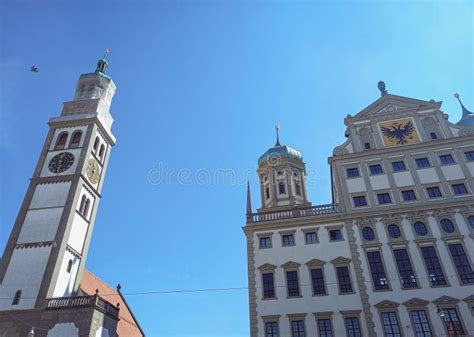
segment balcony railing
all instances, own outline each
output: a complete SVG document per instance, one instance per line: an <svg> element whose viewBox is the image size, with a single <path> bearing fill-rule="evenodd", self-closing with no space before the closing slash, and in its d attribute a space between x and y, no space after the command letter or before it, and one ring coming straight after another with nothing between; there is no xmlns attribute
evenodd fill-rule
<svg viewBox="0 0 474 337"><path fill-rule="evenodd" d="M330 214L336 213L338 212L336 204L327 204L323 205L317 205L308 207L300 208L289 209L276 211L255 213L248 214L247 222L254 223L259 222L280 220L287 219L303 217Z"/></svg>
<svg viewBox="0 0 474 337"><path fill-rule="evenodd" d="M94 307L114 317L119 317L119 308L113 305L102 298L98 294L90 296L65 297L59 298L52 298L46 299L46 308L51 310L58 309L63 309L83 307Z"/></svg>

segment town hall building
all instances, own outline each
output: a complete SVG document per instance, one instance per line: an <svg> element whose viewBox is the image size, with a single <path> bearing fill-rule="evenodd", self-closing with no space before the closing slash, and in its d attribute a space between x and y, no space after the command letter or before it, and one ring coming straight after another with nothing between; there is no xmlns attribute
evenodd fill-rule
<svg viewBox="0 0 474 337"><path fill-rule="evenodd" d="M65 103L60 116L49 119L49 131L31 180L5 249L0 266L0 337L140 337L144 334L124 298L119 286L114 290L85 268L85 264L110 154L116 139L111 130L113 118L110 112L110 107L116 88L115 84L107 73L108 64L105 58L98 61L96 72L81 75L77 84L74 99Z"/></svg>
<svg viewBox="0 0 474 337"><path fill-rule="evenodd" d="M325 205L312 205L305 186L306 169L301 152L282 143L278 137L275 145L258 159L258 171L261 208L253 212L249 188L247 195L247 217L244 229L247 240L250 322L251 337L362 337L421 337L474 335L474 115L461 103L463 114L461 120L455 124L448 121L448 115L441 110L441 102L420 100L387 93L384 82L379 82L380 98L358 113L345 118L347 141L335 148L329 160L332 184L332 203Z"/></svg>

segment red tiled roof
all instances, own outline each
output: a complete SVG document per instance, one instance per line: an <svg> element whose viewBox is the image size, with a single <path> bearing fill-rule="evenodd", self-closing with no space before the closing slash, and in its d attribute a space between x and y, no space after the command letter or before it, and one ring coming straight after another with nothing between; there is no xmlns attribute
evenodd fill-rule
<svg viewBox="0 0 474 337"><path fill-rule="evenodd" d="M120 319L117 328L117 333L119 337L143 337L145 336L133 314L127 304L121 293L111 287L85 268L80 285L80 290L87 295L94 295L97 288L99 291L99 296L114 305L119 303L120 312L119 310Z"/></svg>

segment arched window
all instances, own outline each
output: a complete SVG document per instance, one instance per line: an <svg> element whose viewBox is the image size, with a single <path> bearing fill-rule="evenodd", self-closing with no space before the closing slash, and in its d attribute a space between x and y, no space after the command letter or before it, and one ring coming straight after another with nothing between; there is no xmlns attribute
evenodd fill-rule
<svg viewBox="0 0 474 337"><path fill-rule="evenodd" d="M19 304L22 292L21 290L17 290L14 296L12 303L12 305L17 305Z"/></svg>
<svg viewBox="0 0 474 337"><path fill-rule="evenodd" d="M270 200L270 190L268 186L265 187L265 193L267 201L269 198Z"/></svg>
<svg viewBox="0 0 474 337"><path fill-rule="evenodd" d="M73 264L73 260L71 258L68 262L67 268L66 271L67 273L71 273L72 268Z"/></svg>
<svg viewBox="0 0 474 337"><path fill-rule="evenodd" d="M387 229L388 229L388 234L389 232L390 237L395 238L399 238L401 236L401 232L399 227L398 226L394 224L390 224Z"/></svg>
<svg viewBox="0 0 474 337"><path fill-rule="evenodd" d="M72 135L70 145L71 148L79 147L82 135L82 131L80 130L76 130Z"/></svg>
<svg viewBox="0 0 474 337"><path fill-rule="evenodd" d="M83 215L84 214L84 210L86 205L86 199L87 201L86 195L83 195L81 199L81 201L79 209L79 213Z"/></svg>
<svg viewBox="0 0 474 337"><path fill-rule="evenodd" d="M278 184L279 192L279 194L285 194L286 192L285 183L282 181L281 180Z"/></svg>
<svg viewBox="0 0 474 337"><path fill-rule="evenodd" d="M100 160L103 160L104 155L105 151L105 147L103 143L100 147L99 154L98 153Z"/></svg>
<svg viewBox="0 0 474 337"><path fill-rule="evenodd" d="M301 185L299 176L297 172L293 172L293 181L295 188L295 194L299 196L301 196Z"/></svg>
<svg viewBox="0 0 474 337"><path fill-rule="evenodd" d="M99 147L100 141L99 137L96 137L94 143L93 148L93 152L96 153L97 153Z"/></svg>
<svg viewBox="0 0 474 337"><path fill-rule="evenodd" d="M456 230L455 229L454 225L452 221L448 219L443 219L440 221L441 225L441 226L444 232L448 233L452 233Z"/></svg>
<svg viewBox="0 0 474 337"><path fill-rule="evenodd" d="M90 199L87 199L85 203L84 212L82 213L84 217L87 217L89 211L90 205Z"/></svg>
<svg viewBox="0 0 474 337"><path fill-rule="evenodd" d="M375 239L375 235L374 230L370 227L364 227L362 230L362 232L363 236L366 241L373 241Z"/></svg>
<svg viewBox="0 0 474 337"><path fill-rule="evenodd" d="M55 147L56 150L63 149L65 148L68 136L68 132L63 132L58 135Z"/></svg>
<svg viewBox="0 0 474 337"><path fill-rule="evenodd" d="M297 180L295 183L295 191L296 195L301 196L301 186L299 182Z"/></svg>
<svg viewBox="0 0 474 337"><path fill-rule="evenodd" d="M419 222L415 222L414 227L416 234L420 236L424 236L428 234L428 230L426 226L423 222L417 221Z"/></svg>
<svg viewBox="0 0 474 337"><path fill-rule="evenodd" d="M471 228L474 229L474 215L472 215L467 218L468 220L468 222Z"/></svg>

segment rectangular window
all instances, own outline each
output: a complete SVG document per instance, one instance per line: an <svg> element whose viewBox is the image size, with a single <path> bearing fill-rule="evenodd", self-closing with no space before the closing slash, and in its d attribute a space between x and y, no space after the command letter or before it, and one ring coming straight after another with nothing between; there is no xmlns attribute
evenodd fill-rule
<svg viewBox="0 0 474 337"><path fill-rule="evenodd" d="M296 297L300 296L300 290L299 285L298 272L296 271L287 271L286 273L287 287L288 296L291 297Z"/></svg>
<svg viewBox="0 0 474 337"><path fill-rule="evenodd" d="M342 267L336 267L336 271L338 282L340 293L351 293L353 292L350 275L349 267L345 266L340 266Z"/></svg>
<svg viewBox="0 0 474 337"><path fill-rule="evenodd" d="M367 256L374 286L375 290L384 290L389 288L388 281L385 272L383 264L381 255L379 251L373 251L371 252L367 252Z"/></svg>
<svg viewBox="0 0 474 337"><path fill-rule="evenodd" d="M322 337L333 337L333 333L332 329L331 320L329 319L318 319L317 324L318 322L318 328L319 336Z"/></svg>
<svg viewBox="0 0 474 337"><path fill-rule="evenodd" d="M364 142L364 147L366 150L371 149L371 147L370 143L366 142L365 144Z"/></svg>
<svg viewBox="0 0 474 337"><path fill-rule="evenodd" d="M434 132L430 132L430 136L432 140L434 140L438 138L437 134Z"/></svg>
<svg viewBox="0 0 474 337"><path fill-rule="evenodd" d="M434 247L421 247L422 254L428 273L430 281L432 286L446 286L447 284L445 276L438 258L436 251Z"/></svg>
<svg viewBox="0 0 474 337"><path fill-rule="evenodd" d="M260 237L259 240L259 245L260 249L262 249L271 248L272 246L271 242L271 238L269 237Z"/></svg>
<svg viewBox="0 0 474 337"><path fill-rule="evenodd" d="M379 164L369 165L370 174L372 175L376 175L383 174L383 170L381 165Z"/></svg>
<svg viewBox="0 0 474 337"><path fill-rule="evenodd" d="M282 238L282 246L294 246L295 244L294 236L293 234L289 234L287 235L283 235Z"/></svg>
<svg viewBox="0 0 474 337"><path fill-rule="evenodd" d="M474 284L474 273L471 266L469 261L466 255L462 244L452 244L448 245L451 256L462 284Z"/></svg>
<svg viewBox="0 0 474 337"><path fill-rule="evenodd" d="M401 334L397 316L395 312L382 312L381 315L383 326L384 332L386 337L401 337Z"/></svg>
<svg viewBox="0 0 474 337"><path fill-rule="evenodd" d="M416 337L433 337L427 314L425 310L412 310L410 313L411 317L414 327Z"/></svg>
<svg viewBox="0 0 474 337"><path fill-rule="evenodd" d="M298 321L292 321L291 323L292 337L305 337L304 321L300 320L296 320Z"/></svg>
<svg viewBox="0 0 474 337"><path fill-rule="evenodd" d="M311 269L310 272L312 282L313 294L314 295L326 295L326 289L325 285L323 269L319 268L315 269Z"/></svg>
<svg viewBox="0 0 474 337"><path fill-rule="evenodd" d="M442 197L442 194L439 188L440 187L429 187L428 186L427 191L429 198L437 198Z"/></svg>
<svg viewBox="0 0 474 337"><path fill-rule="evenodd" d="M346 169L347 177L350 178L359 177L360 175L359 170L356 166L355 168L348 168Z"/></svg>
<svg viewBox="0 0 474 337"><path fill-rule="evenodd" d="M455 162L453 156L451 154L447 154L445 155L440 155L439 157L441 165L450 165L455 164Z"/></svg>
<svg viewBox="0 0 474 337"><path fill-rule="evenodd" d="M474 161L474 151L466 151L465 153L465 157L467 161Z"/></svg>
<svg viewBox="0 0 474 337"><path fill-rule="evenodd" d="M278 324L277 322L266 322L265 325L265 337L279 337Z"/></svg>
<svg viewBox="0 0 474 337"><path fill-rule="evenodd" d="M406 167L404 161L395 161L397 162L392 162L392 167L394 172L397 172L406 171Z"/></svg>
<svg viewBox="0 0 474 337"><path fill-rule="evenodd" d="M458 195L467 194L468 192L466 186L462 183L458 183L460 184L452 184L453 193L456 195Z"/></svg>
<svg viewBox="0 0 474 337"><path fill-rule="evenodd" d="M417 286L417 282L408 253L407 249L394 249L394 254L398 270L401 280L403 289L416 288Z"/></svg>
<svg viewBox="0 0 474 337"><path fill-rule="evenodd" d="M308 244L314 244L318 242L317 233L315 232L306 232L305 235L305 243Z"/></svg>
<svg viewBox="0 0 474 337"><path fill-rule="evenodd" d="M444 318L445 325L448 332L448 336L464 336L465 332L459 317L457 310L454 308L450 308L446 309L443 309L445 315Z"/></svg>
<svg viewBox="0 0 474 337"><path fill-rule="evenodd" d="M402 191L402 196L404 201L413 201L417 199L414 190L404 190L406 191Z"/></svg>
<svg viewBox="0 0 474 337"><path fill-rule="evenodd" d="M333 230L329 230L330 241L342 241L343 239L342 233L340 229L335 229Z"/></svg>
<svg viewBox="0 0 474 337"><path fill-rule="evenodd" d="M353 196L354 206L357 207L363 207L367 206L367 202L365 196L355 196L354 198Z"/></svg>
<svg viewBox="0 0 474 337"><path fill-rule="evenodd" d="M415 160L417 168L420 169L427 168L431 166L429 161L428 158L418 158Z"/></svg>
<svg viewBox="0 0 474 337"><path fill-rule="evenodd" d="M378 203L381 204L390 204L391 202L391 198L389 193L379 193L381 194L377 194Z"/></svg>
<svg viewBox="0 0 474 337"><path fill-rule="evenodd" d="M275 298L274 273L264 273L262 274L263 292L263 298L266 299Z"/></svg>
<svg viewBox="0 0 474 337"><path fill-rule="evenodd" d="M359 319L356 317L349 317L345 318L345 323L347 335L347 337L362 337L362 334L359 322Z"/></svg>

